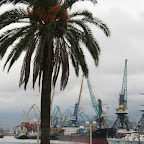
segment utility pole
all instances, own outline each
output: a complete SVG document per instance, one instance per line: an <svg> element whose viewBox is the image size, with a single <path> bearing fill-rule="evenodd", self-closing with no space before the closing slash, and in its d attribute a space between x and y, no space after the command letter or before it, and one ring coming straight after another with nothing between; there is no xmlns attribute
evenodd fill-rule
<svg viewBox="0 0 144 144"><path fill-rule="evenodd" d="M109 118L108 112L109 106L107 106L107 122L108 126L109 124L108 120L109 122L108 118Z"/></svg>
<svg viewBox="0 0 144 144"><path fill-rule="evenodd" d="M41 121L37 120L37 144L39 144L39 126L40 122Z"/></svg>
<svg viewBox="0 0 144 144"><path fill-rule="evenodd" d="M140 144L140 127L141 127L139 123L138 125L138 144Z"/></svg>
<svg viewBox="0 0 144 144"><path fill-rule="evenodd" d="M90 144L92 144L92 123L90 123Z"/></svg>

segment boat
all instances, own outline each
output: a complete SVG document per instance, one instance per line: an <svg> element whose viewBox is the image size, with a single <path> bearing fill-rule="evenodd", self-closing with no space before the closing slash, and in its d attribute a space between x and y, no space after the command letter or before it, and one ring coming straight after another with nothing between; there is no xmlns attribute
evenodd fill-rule
<svg viewBox="0 0 144 144"><path fill-rule="evenodd" d="M92 143L95 144L108 144L107 137L114 137L116 135L116 131L115 129L107 128L100 128L102 129L97 129L92 131ZM58 136L59 141L68 141L77 142L90 143L90 133L89 131L87 132L80 132L68 134L64 134L64 133Z"/></svg>
<svg viewBox="0 0 144 144"><path fill-rule="evenodd" d="M37 132L36 131L32 131L28 133L29 140L30 139L37 139Z"/></svg>
<svg viewBox="0 0 144 144"><path fill-rule="evenodd" d="M50 135L50 140L58 140L58 139L57 135ZM32 136L32 135L27 136L30 138L28 139L37 139L37 135ZM39 138L40 139L41 139L40 135Z"/></svg>
<svg viewBox="0 0 144 144"><path fill-rule="evenodd" d="M0 138L3 138L5 135L4 131L1 127L0 132Z"/></svg>
<svg viewBox="0 0 144 144"><path fill-rule="evenodd" d="M50 140L58 140L58 139L57 135L53 134L55 135L50 134ZM29 139L37 139L37 135L28 135ZM41 139L41 136L39 136L39 139Z"/></svg>
<svg viewBox="0 0 144 144"><path fill-rule="evenodd" d="M17 139L29 139L28 135L28 131L26 127L22 125L18 125L20 126L17 126L15 131L14 134L15 132L14 137Z"/></svg>
<svg viewBox="0 0 144 144"><path fill-rule="evenodd" d="M20 139L29 139L29 138L23 129L18 135L15 135L15 138Z"/></svg>
<svg viewBox="0 0 144 144"><path fill-rule="evenodd" d="M37 132L36 132L30 131L32 132L29 132L27 136L30 138L28 139L37 139ZM50 134L50 140L58 140L58 139L57 135L59 134L54 133L52 134ZM41 134L39 134L39 139L41 139Z"/></svg>
<svg viewBox="0 0 144 144"><path fill-rule="evenodd" d="M0 134L0 138L3 138L5 136L2 134Z"/></svg>
<svg viewBox="0 0 144 144"><path fill-rule="evenodd" d="M57 138L58 134L50 134L50 140L58 140L58 136Z"/></svg>
<svg viewBox="0 0 144 144"><path fill-rule="evenodd" d="M0 138L3 138L5 134L1 131L0 134Z"/></svg>
<svg viewBox="0 0 144 144"><path fill-rule="evenodd" d="M66 141L77 142L90 143L90 129L92 130L92 143L95 144L108 144L107 137L115 137L117 133L117 130L113 128L104 127L104 124L102 126L102 122L104 123L104 120L102 118L98 119L98 122L94 121L92 123L92 128L90 128L90 123L87 120L85 127L83 126L78 125L75 121L75 118L70 117L70 120L68 124L62 126L63 134L62 132L57 136L60 142L61 141Z"/></svg>
<svg viewBox="0 0 144 144"><path fill-rule="evenodd" d="M120 144L120 142L119 138L107 138L108 144Z"/></svg>
<svg viewBox="0 0 144 144"><path fill-rule="evenodd" d="M133 131L129 134L126 134L126 136L119 138L107 138L109 144L138 144L141 143L139 144L144 144L144 135L140 134L139 135L137 131Z"/></svg>

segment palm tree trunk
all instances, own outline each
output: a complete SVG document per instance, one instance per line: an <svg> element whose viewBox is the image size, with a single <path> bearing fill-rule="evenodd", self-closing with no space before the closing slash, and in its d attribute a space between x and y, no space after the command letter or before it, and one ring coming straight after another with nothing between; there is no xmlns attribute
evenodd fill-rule
<svg viewBox="0 0 144 144"><path fill-rule="evenodd" d="M52 64L53 51L52 46L48 46L46 43L45 47L45 51L43 59L43 73L42 84L41 101L41 144L50 144L50 108L51 92L51 87L52 71L53 71Z"/></svg>

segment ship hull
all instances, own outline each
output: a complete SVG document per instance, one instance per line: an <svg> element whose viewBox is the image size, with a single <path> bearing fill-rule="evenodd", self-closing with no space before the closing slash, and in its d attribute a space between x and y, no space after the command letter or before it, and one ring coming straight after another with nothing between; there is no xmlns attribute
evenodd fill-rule
<svg viewBox="0 0 144 144"><path fill-rule="evenodd" d="M28 139L30 138L26 135L23 135L19 136L15 136L16 139Z"/></svg>
<svg viewBox="0 0 144 144"><path fill-rule="evenodd" d="M108 144L108 142L106 138L93 138L92 140L92 144ZM89 143L90 143L90 139L88 138L83 139L79 138L80 139L75 139L69 140L71 139L64 139L60 141L65 141L76 142Z"/></svg>
<svg viewBox="0 0 144 144"><path fill-rule="evenodd" d="M50 140L58 140L58 139L57 135L50 135ZM31 139L37 139L37 135L35 136L28 136L30 140ZM39 139L41 139L41 136L39 136Z"/></svg>
<svg viewBox="0 0 144 144"><path fill-rule="evenodd" d="M0 138L3 138L4 136L5 135L0 135Z"/></svg>
<svg viewBox="0 0 144 144"><path fill-rule="evenodd" d="M101 138L93 138L92 140L92 144L108 144L107 139L103 138L99 139ZM90 139L88 138L86 139L80 139L66 140L66 139L62 141L78 142L87 143L90 143Z"/></svg>
<svg viewBox="0 0 144 144"><path fill-rule="evenodd" d="M116 133L116 130L112 129L98 129L94 131L93 130L92 137L92 143L95 144L108 144L108 142L106 138L109 136L112 137L114 137ZM58 139L61 141L68 141L77 142L90 143L90 133L75 133L77 134L65 135L58 136Z"/></svg>

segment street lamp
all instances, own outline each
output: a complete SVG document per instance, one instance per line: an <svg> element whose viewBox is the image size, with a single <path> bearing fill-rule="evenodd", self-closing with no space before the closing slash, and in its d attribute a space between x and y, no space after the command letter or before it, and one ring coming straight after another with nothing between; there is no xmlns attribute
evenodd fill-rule
<svg viewBox="0 0 144 144"><path fill-rule="evenodd" d="M138 144L140 144L140 129L141 125L140 124L136 125L138 126L138 142L139 140Z"/></svg>
<svg viewBox="0 0 144 144"><path fill-rule="evenodd" d="M90 144L92 144L92 133L93 129L97 128L96 127L96 121L94 121L90 123Z"/></svg>
<svg viewBox="0 0 144 144"><path fill-rule="evenodd" d="M90 144L92 144L92 123L90 123Z"/></svg>
<svg viewBox="0 0 144 144"><path fill-rule="evenodd" d="M32 121L35 122L37 125L37 144L39 144L39 127L40 121L35 119Z"/></svg>

